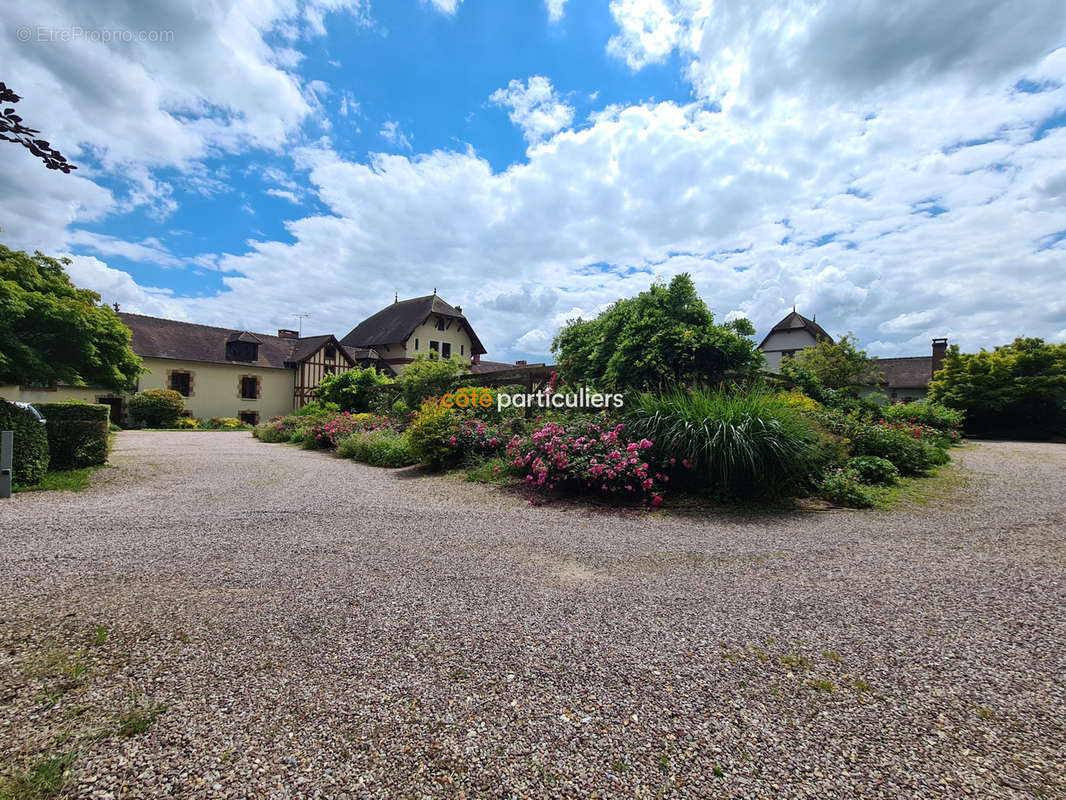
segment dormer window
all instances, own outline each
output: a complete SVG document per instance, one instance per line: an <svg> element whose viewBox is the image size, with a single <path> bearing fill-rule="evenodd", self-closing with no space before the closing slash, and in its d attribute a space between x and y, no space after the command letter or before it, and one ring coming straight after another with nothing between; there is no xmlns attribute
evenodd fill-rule
<svg viewBox="0 0 1066 800"><path fill-rule="evenodd" d="M258 360L258 348L261 341L252 334L246 332L232 334L226 341L226 359L232 361L253 362Z"/></svg>

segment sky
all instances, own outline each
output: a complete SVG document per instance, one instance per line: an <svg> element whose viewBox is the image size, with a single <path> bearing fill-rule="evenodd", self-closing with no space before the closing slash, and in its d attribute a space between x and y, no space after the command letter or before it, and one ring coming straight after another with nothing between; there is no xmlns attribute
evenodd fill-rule
<svg viewBox="0 0 1066 800"><path fill-rule="evenodd" d="M393 299L437 293L463 309L494 360L546 360L559 326L687 271L718 320L749 317L761 337L794 306L837 336L851 331L873 356L926 355L931 338L945 336L968 352L1005 343L1022 334L1066 342L1066 5L1059 0L957 0L759 3L752 0L214 0L41 0L9 6L0 19L0 79L23 97L16 111L79 168L70 175L50 171L16 144L0 142L0 243L69 258L72 279L127 311L262 332L288 327L340 336Z"/></svg>

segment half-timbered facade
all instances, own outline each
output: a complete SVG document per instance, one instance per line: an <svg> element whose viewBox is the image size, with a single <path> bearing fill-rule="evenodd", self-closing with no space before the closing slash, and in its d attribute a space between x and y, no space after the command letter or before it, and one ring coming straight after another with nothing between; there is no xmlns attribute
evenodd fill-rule
<svg viewBox="0 0 1066 800"><path fill-rule="evenodd" d="M290 358L290 362L295 370L293 405L298 408L314 400L316 388L326 375L343 373L357 366L357 362L332 334L298 339Z"/></svg>

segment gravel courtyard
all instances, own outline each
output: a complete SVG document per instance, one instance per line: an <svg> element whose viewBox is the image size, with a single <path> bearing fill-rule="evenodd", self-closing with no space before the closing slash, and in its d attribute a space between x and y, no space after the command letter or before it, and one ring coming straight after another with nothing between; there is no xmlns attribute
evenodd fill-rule
<svg viewBox="0 0 1066 800"><path fill-rule="evenodd" d="M111 460L84 493L28 493L0 503L0 763L15 769L37 758L73 754L65 797L425 797L1066 798L1066 444L983 443L954 453L962 468L938 501L885 512L706 513L591 511L568 505L531 506L515 495L457 480L368 467L234 433L123 432Z"/></svg>

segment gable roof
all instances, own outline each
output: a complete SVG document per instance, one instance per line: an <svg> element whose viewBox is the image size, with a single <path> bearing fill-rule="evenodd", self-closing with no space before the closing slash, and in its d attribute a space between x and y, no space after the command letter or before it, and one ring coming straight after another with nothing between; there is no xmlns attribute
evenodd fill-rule
<svg viewBox="0 0 1066 800"><path fill-rule="evenodd" d="M290 369L317 351L332 339L342 349L332 334L292 339L258 333L178 321L118 311L119 318L132 332L132 347L137 356L225 364L251 364L267 368ZM241 362L226 358L226 344L232 341L240 341L258 344L258 359L253 362Z"/></svg>
<svg viewBox="0 0 1066 800"><path fill-rule="evenodd" d="M317 336L292 339L293 345L288 360L294 363L298 363L310 357L324 346L332 342L337 349L344 352L345 357L351 357L331 333Z"/></svg>
<svg viewBox="0 0 1066 800"><path fill-rule="evenodd" d="M487 352L473 330L469 322L461 312L434 294L396 302L382 309L361 322L339 341L348 347L368 348L405 341L416 328L432 315L436 315L457 320L464 326L471 339L471 354L482 354Z"/></svg>
<svg viewBox="0 0 1066 800"><path fill-rule="evenodd" d="M760 351L774 333L801 329L805 329L818 341L833 341L832 337L819 325L813 320L807 318L793 310L774 326L763 340L759 346Z"/></svg>

